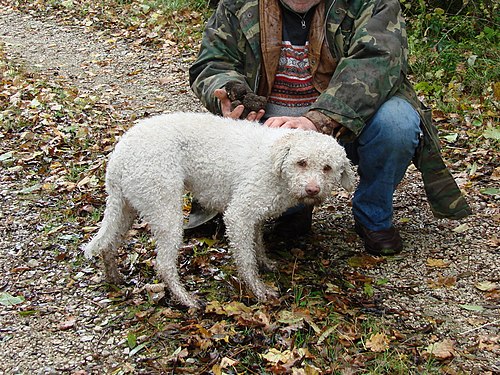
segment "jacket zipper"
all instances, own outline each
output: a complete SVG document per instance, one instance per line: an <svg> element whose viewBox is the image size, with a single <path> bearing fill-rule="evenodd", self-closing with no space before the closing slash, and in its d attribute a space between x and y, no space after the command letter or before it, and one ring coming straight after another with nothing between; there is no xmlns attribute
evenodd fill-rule
<svg viewBox="0 0 500 375"><path fill-rule="evenodd" d="M324 31L326 44L329 50L331 50L329 42L327 35L327 24L328 16L331 10L332 9L336 2L336 0L333 0L325 14L324 27ZM338 54L338 53L337 49L334 49L336 57L335 55L335 57L338 62L342 56Z"/></svg>

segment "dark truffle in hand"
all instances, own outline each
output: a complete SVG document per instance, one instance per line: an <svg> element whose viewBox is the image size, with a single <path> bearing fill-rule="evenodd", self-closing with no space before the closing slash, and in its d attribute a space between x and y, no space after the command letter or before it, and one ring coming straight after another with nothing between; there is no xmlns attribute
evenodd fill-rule
<svg viewBox="0 0 500 375"><path fill-rule="evenodd" d="M247 93L250 93L251 91L246 85L241 83L237 81L229 81L231 82L226 83L225 87L224 87L227 93L228 97L231 101L239 100L241 101Z"/></svg>
<svg viewBox="0 0 500 375"><path fill-rule="evenodd" d="M246 85L236 81L230 81L224 87L227 93L228 97L231 101L231 110L233 110L239 105L243 104L245 108L240 118L245 119L249 113L253 111L257 112L262 109L265 109L267 103L267 99L263 96L259 96L252 92Z"/></svg>

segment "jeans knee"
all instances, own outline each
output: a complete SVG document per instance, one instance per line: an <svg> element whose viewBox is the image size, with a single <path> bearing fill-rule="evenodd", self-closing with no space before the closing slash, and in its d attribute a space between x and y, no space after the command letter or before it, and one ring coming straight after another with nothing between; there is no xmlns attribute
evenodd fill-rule
<svg viewBox="0 0 500 375"><path fill-rule="evenodd" d="M420 117L413 107L404 99L397 97L393 97L383 104L367 125L360 137L360 141L364 143L362 138L366 138L366 141L371 142L375 139L379 139L387 149L398 150L409 150L414 151L418 144L421 131L420 128Z"/></svg>

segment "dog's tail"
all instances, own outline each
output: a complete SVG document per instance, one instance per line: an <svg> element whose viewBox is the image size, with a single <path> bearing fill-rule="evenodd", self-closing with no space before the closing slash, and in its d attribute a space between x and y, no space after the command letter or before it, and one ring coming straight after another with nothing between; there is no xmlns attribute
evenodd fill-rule
<svg viewBox="0 0 500 375"><path fill-rule="evenodd" d="M136 214L124 197L119 187L110 186L103 219L99 230L95 237L83 248L85 257L89 259L96 255L107 253L103 255L111 255L118 246L122 238L131 226Z"/></svg>

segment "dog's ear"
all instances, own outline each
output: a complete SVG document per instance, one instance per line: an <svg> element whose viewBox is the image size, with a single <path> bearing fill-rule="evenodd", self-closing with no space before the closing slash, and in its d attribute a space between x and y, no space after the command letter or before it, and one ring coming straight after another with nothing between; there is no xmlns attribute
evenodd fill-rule
<svg viewBox="0 0 500 375"><path fill-rule="evenodd" d="M271 159L272 163L273 171L277 176L281 177L282 172L284 163L291 149L290 134L286 134L275 142L273 143L272 157Z"/></svg>
<svg viewBox="0 0 500 375"><path fill-rule="evenodd" d="M340 182L342 187L349 192L353 191L354 190L355 180L355 174L352 168L351 164L347 158L344 164L343 169L343 170L341 174L341 178Z"/></svg>

